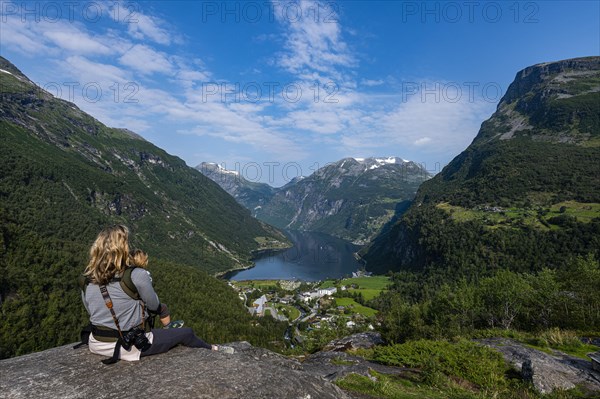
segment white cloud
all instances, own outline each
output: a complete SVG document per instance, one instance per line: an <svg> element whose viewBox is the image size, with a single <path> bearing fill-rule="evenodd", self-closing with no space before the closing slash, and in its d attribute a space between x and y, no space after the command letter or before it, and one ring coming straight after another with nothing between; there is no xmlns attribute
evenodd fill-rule
<svg viewBox="0 0 600 399"><path fill-rule="evenodd" d="M413 145L420 146L425 145L433 141L432 140L432 139L428 137L423 137L414 141Z"/></svg>
<svg viewBox="0 0 600 399"><path fill-rule="evenodd" d="M63 50L77 54L95 54L106 55L115 52L100 41L101 39L92 38L90 35L76 28L72 25L64 24L47 24L49 25L42 30L44 31L43 35L52 43ZM48 29L52 27L57 28L58 29Z"/></svg>
<svg viewBox="0 0 600 399"><path fill-rule="evenodd" d="M20 18L16 17L3 15L2 23L0 23L0 35L2 47L9 48L17 51L22 54L28 55L30 56L34 54L45 54L47 49L42 40L41 41L38 34L39 33L30 28L31 23L28 24L21 22Z"/></svg>
<svg viewBox="0 0 600 399"><path fill-rule="evenodd" d="M227 104L221 101L220 96L203 98L202 94L196 91L191 91L187 93L185 104L180 103L175 106L171 105L168 111L171 116L195 124L194 129L182 130L181 133L191 133L197 135L215 137L233 143L249 145L256 150L260 150L277 156L281 159L288 157L295 159L299 159L307 155L302 146L294 137L284 133L276 128L268 126L268 118L263 118L260 113L269 105L265 104L251 104L237 103Z"/></svg>
<svg viewBox="0 0 600 399"><path fill-rule="evenodd" d="M343 68L355 66L357 62L343 39L340 26L335 15L324 18L320 13L308 12L315 9L326 10L331 9L331 3L316 2L307 0L302 0L296 4L301 11L296 18L286 17L286 6L291 2L273 2L276 17L286 30L285 35L285 51L279 54L277 63L286 70L296 75L308 75L315 71L328 76L329 80L342 80L343 75L338 68Z"/></svg>
<svg viewBox="0 0 600 399"><path fill-rule="evenodd" d="M110 38L102 37L96 37L85 31L85 27L65 21L53 22L28 20L24 21L14 16L3 16L3 21L0 25L0 36L2 45L28 55L55 53L61 51L69 54L106 55L116 52L105 42L110 42Z"/></svg>
<svg viewBox="0 0 600 399"><path fill-rule="evenodd" d="M164 28L160 26L166 24L162 19L142 13L136 3L127 4L126 8L119 2L112 7L110 14L113 19L121 23L127 24L129 36L139 40L143 40L147 38L159 44L168 45L173 42L173 36Z"/></svg>
<svg viewBox="0 0 600 399"><path fill-rule="evenodd" d="M107 84L120 83L124 83L131 79L131 75L122 69L110 64L106 64L92 61L85 57L81 56L71 56L66 58L63 64L65 70L69 71L69 74L77 79L83 84L91 82L97 82Z"/></svg>
<svg viewBox="0 0 600 399"><path fill-rule="evenodd" d="M442 101L435 102L433 98L422 98L419 94L403 99L398 95L395 99L395 106L391 109L384 109L372 111L357 120L348 131L344 132L341 141L348 151L358 148L367 148L384 150L390 147L406 148L407 151L455 155L467 146L476 134L482 121L493 111L493 106L485 101L470 101L466 98L458 102ZM369 96L365 96L365 101L369 101Z"/></svg>
<svg viewBox="0 0 600 399"><path fill-rule="evenodd" d="M361 81L361 85L369 87L379 86L384 84L385 82L385 81L380 79L378 80L364 79Z"/></svg>
<svg viewBox="0 0 600 399"><path fill-rule="evenodd" d="M168 74L172 71L172 63L167 59L167 55L144 45L137 44L135 45L119 58L120 63L145 74L151 74L156 72Z"/></svg>
<svg viewBox="0 0 600 399"><path fill-rule="evenodd" d="M210 74L206 72L202 71L192 70L182 70L178 72L177 77L182 80L191 81L206 81L210 78Z"/></svg>

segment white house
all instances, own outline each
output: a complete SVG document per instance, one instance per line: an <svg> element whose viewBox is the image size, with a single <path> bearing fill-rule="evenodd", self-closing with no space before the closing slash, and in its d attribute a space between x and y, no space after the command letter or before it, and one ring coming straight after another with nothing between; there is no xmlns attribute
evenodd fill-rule
<svg viewBox="0 0 600 399"><path fill-rule="evenodd" d="M337 288L335 287L331 287L329 288L319 289L318 292L319 296L330 296L337 292Z"/></svg>
<svg viewBox="0 0 600 399"><path fill-rule="evenodd" d="M310 291L312 292L306 292L302 293L302 297L305 302L307 302L315 298L319 298L323 295L319 295L319 293L315 291Z"/></svg>
<svg viewBox="0 0 600 399"><path fill-rule="evenodd" d="M264 315L265 306L267 299L265 295L262 295L262 296L253 302L254 313L260 316Z"/></svg>

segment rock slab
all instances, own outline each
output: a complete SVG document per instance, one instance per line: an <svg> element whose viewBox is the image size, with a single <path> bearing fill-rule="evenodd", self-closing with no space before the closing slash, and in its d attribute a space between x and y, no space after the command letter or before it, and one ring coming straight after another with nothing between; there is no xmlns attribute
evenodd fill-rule
<svg viewBox="0 0 600 399"><path fill-rule="evenodd" d="M581 359L555 350L552 355L523 345L514 340L502 338L487 339L477 340L481 344L494 348L503 354L505 360L526 374L540 393L549 393L557 389L571 389L578 385L582 385L593 391L600 391L600 373L592 369L592 361Z"/></svg>
<svg viewBox="0 0 600 399"><path fill-rule="evenodd" d="M86 347L74 350L69 345L19 357L0 361L0 398L111 398L120 397L137 398L160 397L227 399L240 398L346 399L351 397L333 384L318 376L303 371L300 362L260 348L256 348L245 342L229 344L237 350L233 355L202 349L178 347L164 354L144 358L138 362L121 361L114 365L107 366L101 363L102 357L90 353Z"/></svg>
<svg viewBox="0 0 600 399"><path fill-rule="evenodd" d="M355 334L339 339L331 341L323 348L323 351L339 351L337 352L360 349L369 349L377 345L382 345L384 342L379 332L364 332Z"/></svg>

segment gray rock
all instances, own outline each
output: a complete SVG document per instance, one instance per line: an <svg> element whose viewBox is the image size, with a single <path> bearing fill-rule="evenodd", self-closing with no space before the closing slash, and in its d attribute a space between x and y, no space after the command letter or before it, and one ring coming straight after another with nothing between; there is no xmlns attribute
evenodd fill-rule
<svg viewBox="0 0 600 399"><path fill-rule="evenodd" d="M363 358L343 352L318 352L309 357L302 365L305 372L318 376L331 381L336 381L343 378L352 373L361 375L371 377L369 372L373 370L382 374L397 375L407 370L414 371L410 369L386 366L368 361Z"/></svg>
<svg viewBox="0 0 600 399"><path fill-rule="evenodd" d="M384 343L380 333L376 332L365 332L351 335L347 337L329 342L323 349L323 351L343 351L359 349L369 349L377 345L380 345Z"/></svg>
<svg viewBox="0 0 600 399"><path fill-rule="evenodd" d="M120 397L137 398L162 397L226 399L235 398L277 398L312 399L323 398L342 399L351 397L336 386L312 373L304 372L299 362L260 348L255 348L247 343L228 344L237 350L233 355L202 349L178 347L164 354L144 358L138 362L121 361L114 365L106 366L101 363L102 357L91 354L85 347L74 351L69 345L19 357L0 361L0 398L110 398Z"/></svg>
<svg viewBox="0 0 600 399"><path fill-rule="evenodd" d="M600 373L600 351L593 353L589 353L587 356L591 359L592 365L592 369Z"/></svg>
<svg viewBox="0 0 600 399"><path fill-rule="evenodd" d="M578 385L582 385L593 391L600 391L600 373L592 369L592 365L590 361L571 356L555 350L552 355L523 345L511 339L496 338L477 340L482 344L496 349L503 354L504 358L516 368L522 370L523 374L530 378L536 390L542 393L549 393L556 389L570 389Z"/></svg>

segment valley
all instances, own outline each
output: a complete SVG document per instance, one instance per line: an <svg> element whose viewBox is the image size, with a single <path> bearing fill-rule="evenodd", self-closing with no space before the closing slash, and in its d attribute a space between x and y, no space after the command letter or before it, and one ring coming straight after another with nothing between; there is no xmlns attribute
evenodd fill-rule
<svg viewBox="0 0 600 399"><path fill-rule="evenodd" d="M340 279L308 282L293 280L253 280L233 281L229 283L238 293L250 313L258 317L269 317L289 323L289 327L286 331L286 339L293 349L310 352L319 348L322 343L334 338L364 331L373 331L378 324L376 310L364 305L385 291L391 282L389 278L384 276L365 276L363 272L357 272L362 276Z"/></svg>
<svg viewBox="0 0 600 399"><path fill-rule="evenodd" d="M422 165L396 157L345 158L322 167L309 176L291 180L282 187L275 188L263 183L250 182L237 171L231 171L213 163L203 163L195 167L217 183L242 205L249 209L256 218L282 229L310 231L325 233L363 246L372 239L385 224L400 217L410 204L420 184L433 176Z"/></svg>
<svg viewBox="0 0 600 399"><path fill-rule="evenodd" d="M0 358L13 357L73 342L88 317L81 304L75 281L83 269L91 241L103 226L122 222L132 228L132 246L150 253L150 269L158 294L193 331L212 342L247 341L300 359L349 334L376 331L386 345L356 353L364 358L415 369L413 376L349 376L338 383L350 390L378 392L385 397L397 397L382 387L403 391L401 386L463 397L546 397L546 392L527 379L527 367L501 357L502 345L528 346L559 356L577 356L588 370L588 353L596 350L600 320L600 148L597 144L600 133L600 57L587 57L534 65L519 71L492 116L484 122L473 142L433 177L419 164L398 157L344 158L278 188L249 181L212 163L194 168L127 129L110 128L70 103L40 89L6 59L0 58L1 129L0 212ZM560 384L557 395L593 397L586 379L576 385ZM439 355L467 360L476 367L449 366ZM487 363L494 372L493 377L479 375L478 370Z"/></svg>

